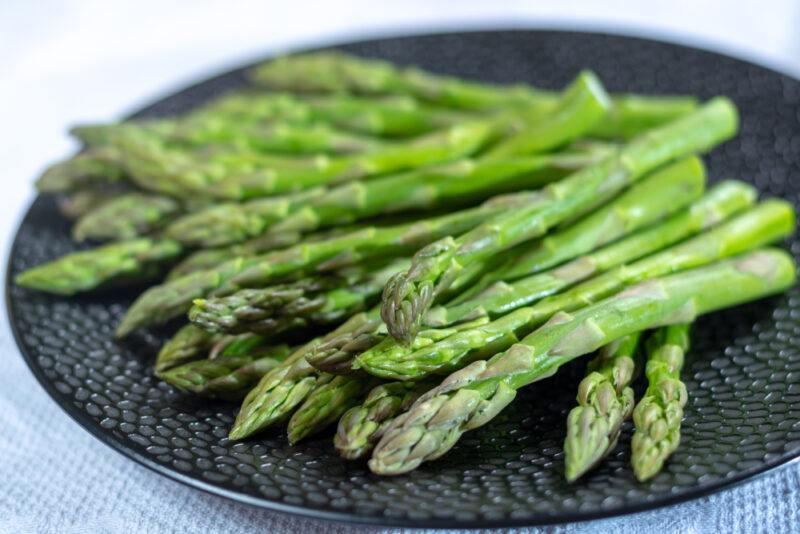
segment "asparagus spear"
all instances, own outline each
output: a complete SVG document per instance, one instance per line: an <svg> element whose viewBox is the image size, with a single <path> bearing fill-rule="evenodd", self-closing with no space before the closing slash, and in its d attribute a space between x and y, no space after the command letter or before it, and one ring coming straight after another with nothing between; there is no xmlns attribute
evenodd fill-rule
<svg viewBox="0 0 800 534"><path fill-rule="evenodd" d="M264 347L241 354L189 362L179 366L166 370L159 375L161 379L177 388L197 395L210 396L221 395L227 397L246 391L247 386L254 383L270 370L274 368L287 357L290 351L288 345L278 345L273 347ZM239 388L230 387L233 379Z"/></svg>
<svg viewBox="0 0 800 534"><path fill-rule="evenodd" d="M540 153L562 145L590 131L606 116L611 106L610 100L601 83L591 71L582 71L567 89L556 108L541 119L502 140L488 150L485 157L495 159L524 154Z"/></svg>
<svg viewBox="0 0 800 534"><path fill-rule="evenodd" d="M319 385L332 379L333 375L319 372L307 363L306 356L318 343L352 330L358 330L366 323L374 321L377 316L377 310L356 314L321 340L314 340L296 351L274 369L262 377L258 384L246 396L229 435L230 439L236 440L243 439L271 425L283 420Z"/></svg>
<svg viewBox="0 0 800 534"><path fill-rule="evenodd" d="M170 270L167 276L167 280L172 280L199 271L212 269L232 258L239 257L251 257L271 251L294 245L303 240L313 239L313 236L304 236L299 233L286 232L281 234L270 234L261 236L239 243L222 247L203 249L198 250L188 255Z"/></svg>
<svg viewBox="0 0 800 534"><path fill-rule="evenodd" d="M388 62L362 58L337 52L320 52L279 58L253 68L251 76L256 83L269 87L295 91L316 92L348 92L373 95L380 94L411 95L420 100L459 109L487 111L510 107L533 108L544 114L555 106L558 98L557 94L521 85L502 86L465 80L426 72L414 67L398 67ZM621 95L614 98L613 110L608 120L598 125L593 135L613 136L625 138L693 111L697 103L693 97L672 97L629 95Z"/></svg>
<svg viewBox="0 0 800 534"><path fill-rule="evenodd" d="M165 321L187 311L193 300L210 295L221 296L245 287L255 287L268 284L275 280L308 270L324 271L358 263L369 258L398 256L411 252L423 244L428 243L442 236L470 228L498 213L524 204L534 194L524 192L495 198L478 207L411 223L385 227L370 226L323 241L302 244L256 257L233 259L211 270L197 272L149 289L131 306L116 333L121 337L141 326Z"/></svg>
<svg viewBox="0 0 800 534"><path fill-rule="evenodd" d="M414 68L398 68L386 61L363 59L337 52L319 52L278 58L255 67L251 72L251 77L256 83L275 89L311 92L353 93L370 95L383 94L406 94L434 104L462 109L494 109L511 105L529 105L537 100L538 92L523 86L504 87L466 81L458 78L434 75Z"/></svg>
<svg viewBox="0 0 800 534"><path fill-rule="evenodd" d="M182 250L178 243L168 240L160 240L143 237L132 240L113 243L93 249L72 253L51 262L32 268L17 275L15 281L20 286L61 295L73 295L77 293L118 284L149 280L159 275L165 265L177 258Z"/></svg>
<svg viewBox="0 0 800 534"><path fill-rule="evenodd" d="M338 420L340 416L359 402L364 394L377 384L377 380L369 375L359 374L344 376L335 376L331 380L320 385L309 394L305 401L290 418L288 425L288 441L293 444L310 435L319 432Z"/></svg>
<svg viewBox="0 0 800 534"><path fill-rule="evenodd" d="M369 453L382 435L384 430L396 415L406 410L424 393L433 387L434 383L430 381L420 382L392 382L378 385L372 389L362 403L351 408L340 418L334 440L334 444L341 457L352 460L360 458Z"/></svg>
<svg viewBox="0 0 800 534"><path fill-rule="evenodd" d="M90 188L80 188L59 194L57 198L57 204L59 212L66 217L70 219L77 219L83 216L107 202L117 197L121 193L109 187L97 188Z"/></svg>
<svg viewBox="0 0 800 534"><path fill-rule="evenodd" d="M589 251L596 249L668 215L684 207L702 194L706 175L704 166L699 158L691 157L669 165L649 175L613 200L573 224L549 234L534 244L522 254L513 256L505 265L484 276L484 280L478 283L479 287L500 280L513 280L550 269Z"/></svg>
<svg viewBox="0 0 800 534"><path fill-rule="evenodd" d="M72 192L81 189L103 187L125 181L126 177L123 169L119 163L119 153L111 147L101 147L87 150L73 157L50 166L45 171L36 181L36 188L41 193L51 193Z"/></svg>
<svg viewBox="0 0 800 534"><path fill-rule="evenodd" d="M631 461L636 478L640 481L647 480L659 472L667 458L676 450L680 441L680 427L683 416L683 408L687 401L686 387L680 379L680 372L683 365L684 356L689 346L689 324L683 323L660 328L648 340L646 347L648 355L646 369L648 389L633 411L633 416L636 429L632 439L632 456Z"/></svg>
<svg viewBox="0 0 800 534"><path fill-rule="evenodd" d="M503 350L559 312L570 312L612 295L630 285L652 278L706 264L774 242L788 235L794 230L795 218L792 206L783 201L769 200L737 217L689 240L627 265L623 265L573 287L567 291L544 299L532 306L519 308L485 325L454 334L434 344L421 339L420 348L409 351L400 343L384 343L357 356L353 368L361 368L374 375L394 380L414 380L433 373L449 372L484 353L487 346L497 350Z"/></svg>
<svg viewBox="0 0 800 534"><path fill-rule="evenodd" d="M442 293L459 274L464 265L488 259L499 252L522 242L542 235L551 227L595 205L599 199L607 198L653 169L671 160L710 148L733 135L737 127L737 113L731 102L723 98L715 98L696 112L636 138L621 149L619 154L584 169L544 189L539 202L534 202L525 208L499 216L457 238L447 237L429 245L417 252L409 272L397 274L386 286L381 314L392 336L408 342L416 335L423 317L437 295Z"/></svg>
<svg viewBox="0 0 800 534"><path fill-rule="evenodd" d="M241 204L232 203L216 205L184 217L172 225L167 232L170 237L196 246L217 246L235 243L268 231L270 235L313 231L325 227L351 223L368 217L395 212L464 204L495 194L522 189L536 189L549 182L599 159L600 153L572 153L488 161L464 159L458 161L362 181L349 182L325 191L317 190L291 202L282 202L281 197L258 199Z"/></svg>
<svg viewBox="0 0 800 534"><path fill-rule="evenodd" d="M155 364L155 374L159 376L164 372L172 368L194 360L204 357L211 348L223 338L219 335L205 331L191 324L188 324L179 329L162 347L157 356Z"/></svg>
<svg viewBox="0 0 800 534"><path fill-rule="evenodd" d="M303 326L307 324L330 324L348 317L374 303L390 275L408 267L409 261L403 258L378 267L375 271L356 270L351 276L340 279L305 279L292 284L275 285L260 289L245 289L224 297L196 300L189 312L190 321L206 330L214 332L236 333L249 331L259 333L277 333L289 327Z"/></svg>
<svg viewBox="0 0 800 534"><path fill-rule="evenodd" d="M118 240L131 239L151 232L163 226L171 219L181 211L181 205L175 200L165 196L136 193L129 193L117 197L101 205L85 214L78 220L73 228L73 236L76 241L83 241L87 239L108 240Z"/></svg>
<svg viewBox="0 0 800 534"><path fill-rule="evenodd" d="M580 383L577 396L578 406L570 411L567 421L567 435L564 443L565 463L565 474L568 481L573 482L596 465L613 450L617 443L623 422L631 415L634 403L633 390L629 385L633 377L635 366L635 360L641 332L636 332L616 340L600 349L598 356L589 363L587 376Z"/></svg>
<svg viewBox="0 0 800 534"><path fill-rule="evenodd" d="M556 268L511 283L499 282L480 293L462 301L432 308L427 313L423 322L427 327L438 327L421 331L410 346L388 337L384 327L360 333L358 337L321 344L308 358L310 363L321 370L343 375L351 370L354 358L360 355L359 364L371 369L373 357L378 360L411 358L415 350L449 335L451 331L444 327L481 317L497 318L517 308L532 304L545 297L559 292L572 285L611 268L650 254L706 229L753 204L756 194L754 188L740 182L727 181L719 184L690 206L661 223L654 225ZM381 362L380 367L390 365Z"/></svg>
<svg viewBox="0 0 800 534"><path fill-rule="evenodd" d="M696 316L764 297L782 291L794 284L796 266L789 255L777 249L762 249L727 261L642 283L571 315L560 312L545 325L509 349L487 361L477 361L449 376L441 384L418 399L411 408L392 422L373 452L369 467L377 474L400 474L414 469L423 462L442 456L457 442L463 432L474 429L487 423L514 399L517 389L555 373L562 364L594 350L616 338L659 325L690 321Z"/></svg>
<svg viewBox="0 0 800 534"><path fill-rule="evenodd" d="M302 170L280 170L256 167L251 172L230 173L223 179L198 185L195 189L198 194L220 199L241 200L356 180L371 176L405 170L466 157L476 152L497 136L498 123L485 120L472 120L404 142L398 142L384 148L349 157L326 160L326 165L316 171Z"/></svg>

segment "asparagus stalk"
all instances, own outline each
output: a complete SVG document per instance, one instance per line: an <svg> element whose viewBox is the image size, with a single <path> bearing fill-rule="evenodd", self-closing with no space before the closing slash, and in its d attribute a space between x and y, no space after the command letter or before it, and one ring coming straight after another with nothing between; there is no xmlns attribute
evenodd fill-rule
<svg viewBox="0 0 800 534"><path fill-rule="evenodd" d="M351 408L340 418L334 440L334 445L341 456L347 459L354 460L362 457L370 452L382 435L384 430L396 415L406 410L424 393L433 387L434 383L430 381L420 382L392 382L378 385L371 390L362 403Z"/></svg>
<svg viewBox="0 0 800 534"><path fill-rule="evenodd" d="M121 337L138 327L165 321L187 311L193 300L210 295L221 296L245 287L263 286L281 278L309 270L326 271L378 257L388 258L410 253L420 246L450 233L466 230L505 210L522 205L534 194L524 192L495 198L478 207L415 222L387 227L370 226L323 241L299 244L293 247L250 258L235 258L211 270L196 272L149 289L131 306L116 333Z"/></svg>
<svg viewBox="0 0 800 534"><path fill-rule="evenodd" d="M20 286L60 295L74 295L81 292L126 283L146 281L154 278L163 272L163 268L181 254L181 244L168 240L160 240L143 237L137 239L113 243L93 249L72 253L48 263L32 268L17 275L15 281Z"/></svg>
<svg viewBox="0 0 800 534"><path fill-rule="evenodd" d="M527 251L515 256L505 265L484 276L484 280L478 283L479 287L500 280L513 280L550 269L618 239L684 207L702 194L705 183L706 173L701 160L695 157L690 157L665 167L649 175L613 200L573 224L549 234L531 246Z"/></svg>
<svg viewBox="0 0 800 534"><path fill-rule="evenodd" d="M567 89L556 108L538 121L501 141L489 149L485 157L495 159L522 154L540 153L562 145L590 131L606 116L611 106L610 99L598 78L591 71L582 71Z"/></svg>
<svg viewBox="0 0 800 534"><path fill-rule="evenodd" d="M229 397L245 391L247 386L255 383L262 376L282 362L290 353L288 345L279 345L270 348L261 347L257 350L230 356L194 361L166 370L159 375L161 379L181 390L198 395L207 396L220 396ZM232 381L236 382L237 388L232 388Z"/></svg>
<svg viewBox="0 0 800 534"><path fill-rule="evenodd" d="M138 193L126 193L102 204L80 217L73 228L73 236L76 241L83 241L87 239L104 240L121 240L130 239L147 234L163 226L182 210L180 204L172 198L158 195L149 195Z"/></svg>
<svg viewBox="0 0 800 534"><path fill-rule="evenodd" d="M229 439L238 440L243 439L269 426L284 420L318 386L331 380L333 375L319 372L307 363L306 357L316 344L339 335L345 332L360 329L366 323L374 321L377 316L377 310L356 314L321 340L314 340L296 351L274 369L262 377L256 386L246 396L229 435Z"/></svg>
<svg viewBox="0 0 800 534"><path fill-rule="evenodd" d="M196 190L198 194L218 199L242 200L306 189L323 185L333 185L377 175L401 171L453 160L469 156L477 151L497 136L498 121L472 120L401 143L395 143L384 148L349 157L327 160L326 165L315 171L305 170L298 171L263 168L255 168L251 172L229 173L226 178L198 186Z"/></svg>
<svg viewBox="0 0 800 534"><path fill-rule="evenodd" d="M636 478L640 481L645 481L659 472L667 458L676 450L680 441L680 427L683 416L683 408L687 401L686 387L680 379L680 373L689 344L689 324L683 323L660 328L648 340L646 347L648 355L646 369L648 389L633 411L633 416L636 429L632 439L632 456L631 461Z"/></svg>
<svg viewBox="0 0 800 534"><path fill-rule="evenodd" d="M560 312L571 312L610 296L626 287L644 280L703 265L774 242L788 235L794 230L795 220L793 208L785 201L769 200L737 217L693 238L627 265L623 265L579 284L564 292L541 300L532 306L519 308L487 324L453 334L434 344L423 339L418 349L412 343L410 351L400 343L383 343L357 356L352 367L380 377L395 380L414 380L433 373L449 372L480 356L490 347L494 350L503 350Z"/></svg>
<svg viewBox="0 0 800 534"><path fill-rule="evenodd" d="M587 376L580 383L577 396L578 406L571 410L567 419L567 435L564 443L565 463L565 474L568 481L573 482L596 465L613 450L617 443L623 422L631 415L634 403L633 390L629 385L632 381L636 365L635 360L641 332L636 332L616 340L600 349L598 356L589 363Z"/></svg>
<svg viewBox="0 0 800 534"><path fill-rule="evenodd" d="M529 88L521 86L504 87L466 81L458 78L434 75L414 68L399 68L386 61L364 59L338 52L320 52L277 58L256 67L250 73L253 82L275 89L306 92L356 93L370 95L393 94L405 94L433 104L462 109L494 109L510 105L529 104L536 101L537 93Z"/></svg>
<svg viewBox="0 0 800 534"><path fill-rule="evenodd" d="M111 147L100 147L87 150L73 157L50 166L36 181L36 188L41 193L56 193L73 192L81 189L106 187L125 181L126 177L123 169L119 163L119 153Z"/></svg>
<svg viewBox="0 0 800 534"><path fill-rule="evenodd" d="M348 410L356 405L369 390L377 384L377 380L369 375L359 374L344 376L335 376L331 380L320 385L310 393L303 404L297 409L288 422L288 441L293 444L310 435L323 430L336 421Z"/></svg>
<svg viewBox="0 0 800 534"><path fill-rule="evenodd" d="M57 206L60 213L70 219L78 219L107 202L116 198L120 195L121 192L108 187L98 188L90 188L79 188L59 194L57 198Z"/></svg>
<svg viewBox="0 0 800 534"><path fill-rule="evenodd" d="M437 295L442 293L460 273L464 265L485 260L503 250L546 233L549 228L596 205L599 199L606 199L660 165L695 152L706 150L733 135L737 127L737 115L731 101L717 97L692 114L636 138L621 149L619 153L545 188L539 202L534 202L522 209L499 216L457 238L447 237L429 245L417 252L409 272L397 274L386 286L381 314L393 337L408 342L416 335L423 317Z"/></svg>
<svg viewBox="0 0 800 534"><path fill-rule="evenodd" d="M325 191L319 190L291 202L282 202L279 197L252 200L242 204L231 203L213 206L184 217L169 227L168 236L183 242L198 246L217 246L231 244L266 232L270 235L315 231L320 228L352 223L365 218L394 212L468 204L489 195L523 189L536 189L598 159L601 154L595 153L572 153L488 161L465 159L364 181L349 182Z"/></svg>
<svg viewBox="0 0 800 534"><path fill-rule="evenodd" d="M162 347L157 356L155 364L155 374L159 376L168 370L191 361L203 358L214 345L223 339L222 336L205 331L191 324L188 324L179 329Z"/></svg>
<svg viewBox="0 0 800 534"><path fill-rule="evenodd" d="M411 408L392 422L373 452L369 467L375 473L388 475L409 472L422 463L442 456L457 442L462 433L486 424L514 399L517 389L554 374L562 364L594 350L616 338L659 325L690 321L696 316L775 294L794 284L796 267L790 256L781 250L763 249L726 261L642 283L571 315L560 312L545 325L509 349L487 361L477 361L449 376L441 384L418 399Z"/></svg>
<svg viewBox="0 0 800 534"><path fill-rule="evenodd" d="M423 330L409 346L387 336L385 327L362 333L356 338L321 344L308 359L310 363L321 370L341 375L351 371L354 359L361 354L358 365L371 369L373 357L378 361L388 359L396 361L407 358L418 349L450 335L452 331L444 327L479 318L495 318L559 292L596 274L662 249L709 228L753 204L756 196L755 188L740 182L728 181L719 184L690 206L661 223L649 227L627 237L558 267L511 283L499 282L466 300L430 308L423 322L429 329ZM377 367L386 367L391 364L381 363Z"/></svg>
<svg viewBox="0 0 800 534"><path fill-rule="evenodd" d="M308 324L331 324L348 317L375 303L389 276L408 267L409 261L403 258L388 263L371 272L359 269L350 277L342 279L305 279L292 284L284 284L258 289L245 289L224 297L195 300L193 306L189 311L189 319L199 327L212 332L235 333L245 332L268 333L274 334L290 327L304 326Z"/></svg>

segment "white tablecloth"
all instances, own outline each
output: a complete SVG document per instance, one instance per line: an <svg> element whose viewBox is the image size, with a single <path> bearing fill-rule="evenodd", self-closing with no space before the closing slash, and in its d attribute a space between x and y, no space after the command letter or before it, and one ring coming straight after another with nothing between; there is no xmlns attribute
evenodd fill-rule
<svg viewBox="0 0 800 534"><path fill-rule="evenodd" d="M203 75L272 51L310 42L327 42L361 36L458 27L539 26L624 29L627 33L664 36L710 46L800 72L800 38L795 30L800 19L800 7L792 0L735 3L722 0L699 2L684 0L640 2L575 0L490 2L475 0L440 1L412 0L390 4L365 0L338 3L308 0L301 2L113 2L39 0L0 3L0 188L0 234L6 251L18 219L32 196L30 182L48 161L68 154L73 147L64 132L70 123L92 120L110 120L165 91ZM350 532L354 527L259 511L190 489L150 472L101 444L69 419L39 387L21 359L3 315L0 336L0 532L322 532ZM800 530L800 467L792 466L720 494L672 507L608 520L541 529L546 532L791 532Z"/></svg>

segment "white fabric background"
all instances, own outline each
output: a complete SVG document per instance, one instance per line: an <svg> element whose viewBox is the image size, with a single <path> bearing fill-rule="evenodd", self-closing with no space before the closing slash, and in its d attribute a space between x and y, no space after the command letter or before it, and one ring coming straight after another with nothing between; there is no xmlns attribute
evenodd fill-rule
<svg viewBox="0 0 800 534"><path fill-rule="evenodd" d="M548 0L526 1L432 0L327 2L320 0L293 2L261 1L110 1L4 0L0 2L0 244L6 252L19 219L32 196L31 181L49 160L67 155L74 147L64 131L77 121L110 120L185 83L267 53L302 45L384 34L481 27L555 27L603 29L692 43L764 62L795 74L800 73L800 4L795 0L654 0L639 2L616 0ZM312 521L252 509L193 490L156 475L110 450L73 423L40 388L22 362L3 315L0 338L0 532L232 532L348 532L358 527ZM546 532L800 532L800 468L795 465L723 493L686 504L620 518L542 529Z"/></svg>

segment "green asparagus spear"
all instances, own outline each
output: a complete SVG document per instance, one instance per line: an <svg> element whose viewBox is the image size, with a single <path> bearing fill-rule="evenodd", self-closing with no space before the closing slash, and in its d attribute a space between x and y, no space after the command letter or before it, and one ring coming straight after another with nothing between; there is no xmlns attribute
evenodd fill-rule
<svg viewBox="0 0 800 534"><path fill-rule="evenodd" d="M200 359L206 356L209 350L222 339L222 336L207 332L191 324L188 324L179 329L162 347L157 356L155 364L155 372L158 376L170 369L194 360Z"/></svg>
<svg viewBox="0 0 800 534"><path fill-rule="evenodd" d="M225 297L195 300L188 317L194 324L208 331L229 333L250 332L275 334L289 327L304 326L308 324L331 324L342 320L374 304L389 276L408 267L410 260L403 258L379 266L373 271L358 269L350 276L326 279L318 277L299 281L295 283L270 286L260 289L244 289Z"/></svg>
<svg viewBox="0 0 800 534"><path fill-rule="evenodd" d="M180 244L167 240L158 240L147 238L140 238L132 240L113 243L98 248L76 252L20 273L15 280L19 286L61 295L73 295L80 292L125 283L144 281L152 279L162 273L164 267L180 255L181 249Z"/></svg>
<svg viewBox="0 0 800 534"><path fill-rule="evenodd" d="M344 92L374 95L410 95L422 101L463 110L495 110L509 107L532 109L544 114L558 104L558 94L520 85L504 86L470 81L429 73L413 67L398 67L388 62L361 58L336 52L323 52L282 57L254 68L250 75L256 83L272 88L310 92ZM609 118L598 125L593 135L609 137L631 137L643 131L693 111L698 103L693 97L672 97L629 95L614 97L614 105Z"/></svg>
<svg viewBox="0 0 800 534"><path fill-rule="evenodd" d="M441 384L418 399L410 409L393 421L374 450L368 467L377 474L400 474L414 469L422 463L442 456L457 442L463 432L477 428L487 423L514 399L517 389L554 374L560 366L621 336L660 325L691 321L696 316L757 299L783 291L795 283L795 264L787 253L775 249L762 249L730 260L661 278L649 280L575 313L558 313L546 324L503 353L498 354L488 361L477 361L447 377Z"/></svg>
<svg viewBox="0 0 800 534"><path fill-rule="evenodd" d="M119 196L121 192L109 187L103 187L101 188L81 188L59 194L57 198L57 206L60 213L70 219L77 219L98 208L103 204Z"/></svg>
<svg viewBox="0 0 800 534"><path fill-rule="evenodd" d="M588 364L588 375L582 380L578 388L577 400L579 405L570 411L567 421L567 436L564 443L565 465L565 474L568 481L573 482L596 465L613 450L617 443L623 422L631 415L634 403L633 390L629 385L632 381L635 367L635 360L641 332L636 332L616 340L600 349L598 356Z"/></svg>
<svg viewBox="0 0 800 534"><path fill-rule="evenodd" d="M314 340L296 351L277 367L262 377L258 384L246 396L229 435L230 439L236 440L243 439L271 425L283 420L318 386L332 379L333 375L319 372L307 363L306 356L318 342L338 336L345 332L359 329L366 323L374 321L377 316L377 310L356 314L339 327L320 340Z"/></svg>
<svg viewBox="0 0 800 534"><path fill-rule="evenodd" d="M623 265L573 287L565 292L548 297L531 306L519 308L485 325L456 333L434 344L421 340L422 347L410 351L399 343L383 343L357 356L352 368L361 368L374 375L393 380L414 380L433 373L449 372L484 353L487 346L502 350L544 323L558 312L571 312L614 294L628 286L648 279L706 264L774 242L788 235L795 229L794 209L785 201L769 200L739 216L689 240L627 265Z"/></svg>
<svg viewBox="0 0 800 534"><path fill-rule="evenodd" d="M738 182L728 181L719 184L690 206L661 223L654 225L556 268L511 283L499 282L480 293L462 301L432 308L427 313L423 322L428 327L438 327L422 331L409 346L386 336L385 327L363 332L355 339L342 339L321 344L308 358L310 363L321 370L337 374L350 372L354 358L365 352L358 360L370 370L372 358L396 360L410 356L415 350L433 342L434 337L440 339L452 332L444 327L483 317L496 318L523 306L528 306L545 297L559 292L572 285L611 268L639 258L669 246L710 227L753 204L756 196L754 187Z"/></svg>
<svg viewBox="0 0 800 534"><path fill-rule="evenodd" d="M496 159L523 154L540 153L562 145L591 131L607 114L611 106L610 100L601 83L591 71L583 71L566 90L557 107L539 120L504 139L489 149L485 156L490 159Z"/></svg>
<svg viewBox="0 0 800 534"><path fill-rule="evenodd" d="M358 263L369 258L398 256L412 252L422 245L445 235L471 228L494 215L524 204L534 193L521 192L492 199L481 206L411 223L385 227L368 227L323 241L301 244L282 250L250 258L235 258L211 270L197 272L152 288L141 295L128 311L117 331L120 337L141 326L165 321L187 311L193 300L210 295L221 296L245 287L258 287L287 276L308 270L324 271Z"/></svg>
<svg viewBox="0 0 800 534"><path fill-rule="evenodd" d="M227 398L237 393L244 393L247 386L255 382L268 371L274 368L287 357L290 351L288 345L279 345L268 348L262 347L256 350L241 354L194 361L166 370L159 375L161 379L181 390L198 395L209 396L221 395ZM230 382L220 381L229 377L234 377L240 389L233 390L230 386ZM221 389L216 386L221 383L229 387Z"/></svg>
<svg viewBox="0 0 800 534"><path fill-rule="evenodd" d="M104 187L125 181L126 177L123 167L119 164L119 153L113 147L100 147L85 151L71 158L52 165L37 179L36 188L41 193L59 193L76 191L80 189Z"/></svg>
<svg viewBox="0 0 800 534"><path fill-rule="evenodd" d="M480 120L462 123L421 137L355 156L327 160L326 165L315 171L278 170L267 168L255 168L250 172L230 173L223 179L198 185L195 189L198 194L220 199L241 200L271 195L326 185L333 185L381 174L391 173L466 157L474 153L498 135L497 121Z"/></svg>
<svg viewBox="0 0 800 534"><path fill-rule="evenodd" d="M320 228L352 223L368 217L401 211L467 204L490 195L522 189L535 189L597 160L601 155L597 151L589 154L572 153L488 161L466 159L364 181L350 182L328 190L313 190L305 197L289 202L281 202L282 197L258 199L241 204L222 204L188 215L170 226L168 235L182 242L200 246L218 246L238 242L268 231L270 235L313 231Z"/></svg>
<svg viewBox="0 0 800 534"><path fill-rule="evenodd" d="M680 373L689 344L689 324L684 323L664 327L656 331L648 341L646 346L648 355L646 373L649 385L646 392L633 411L633 416L636 429L632 439L632 456L631 461L636 478L640 481L647 480L659 472L667 459L678 447L680 440L680 427L683 416L683 408L687 401L686 387L680 379Z"/></svg>
<svg viewBox="0 0 800 534"><path fill-rule="evenodd" d="M363 374L355 374L346 376L335 376L331 380L320 385L309 394L305 401L290 418L288 425L288 441L293 444L310 435L319 432L338 420L341 415L357 404L370 389L376 385L378 381L373 377Z"/></svg>
<svg viewBox="0 0 800 534"><path fill-rule="evenodd" d="M616 198L572 225L549 234L531 246L529 250L519 255L513 256L506 266L501 267L486 275L478 285L487 285L491 282L502 280L513 280L549 269L598 248L651 223L684 207L702 194L705 182L705 169L700 158L691 157L665 167L649 175Z"/></svg>
<svg viewBox="0 0 800 534"><path fill-rule="evenodd" d="M733 135L737 127L737 113L731 101L717 97L692 114L644 134L627 144L619 153L547 187L542 191L541 200L519 210L502 215L457 238L448 237L430 244L418 252L409 271L396 276L387 284L383 299L382 316L392 336L407 342L416 335L424 315L437 295L442 293L460 273L464 265L485 260L503 250L546 233L549 228L597 204L598 199L607 198L653 169L674 159L708 149Z"/></svg>
<svg viewBox="0 0 800 534"><path fill-rule="evenodd" d="M177 201L169 197L136 193L129 193L117 197L101 205L82 216L73 227L73 236L76 241L83 241L87 239L106 240L119 240L130 239L147 234L163 226L171 219L181 211L181 206Z"/></svg>
<svg viewBox="0 0 800 534"><path fill-rule="evenodd" d="M362 457L370 451L381 437L384 430L396 415L406 410L424 393L436 385L431 380L420 382L392 382L379 385L373 388L361 404L351 408L340 418L334 440L334 445L341 456L347 459L354 460Z"/></svg>
<svg viewBox="0 0 800 534"><path fill-rule="evenodd" d="M306 92L354 93L371 95L392 94L406 94L434 104L462 109L477 109L482 110L522 104L527 105L536 100L537 92L522 86L503 87L471 82L452 77L438 76L413 68L398 68L385 61L363 59L337 52L319 52L278 58L258 66L251 71L251 77L256 83L275 89Z"/></svg>

